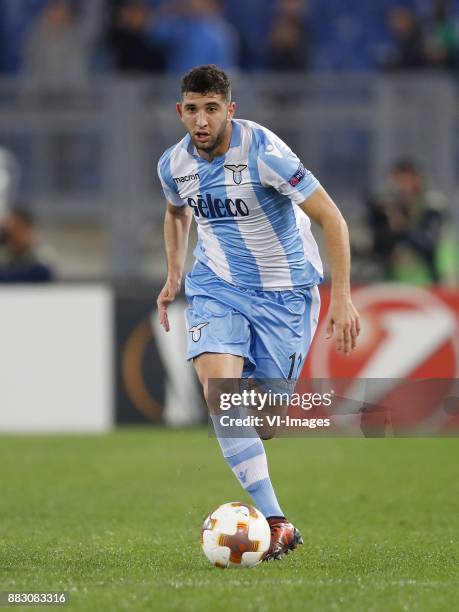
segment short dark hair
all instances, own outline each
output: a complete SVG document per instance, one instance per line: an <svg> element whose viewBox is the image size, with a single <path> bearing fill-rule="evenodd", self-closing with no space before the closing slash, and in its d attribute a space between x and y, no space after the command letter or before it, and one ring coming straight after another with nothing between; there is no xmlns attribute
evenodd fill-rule
<svg viewBox="0 0 459 612"><path fill-rule="evenodd" d="M409 159L399 159L392 165L391 170L391 174L407 173L415 175L420 175L420 170L416 164L416 163Z"/></svg>
<svg viewBox="0 0 459 612"><path fill-rule="evenodd" d="M182 98L185 93L190 92L200 93L204 95L211 93L222 94L229 102L231 99L231 84L228 75L220 68L213 64L195 67L191 70L183 77L181 85L181 92Z"/></svg>
<svg viewBox="0 0 459 612"><path fill-rule="evenodd" d="M28 227L33 227L35 224L35 218L33 214L24 202L16 202L10 209L10 214L18 219L23 224Z"/></svg>

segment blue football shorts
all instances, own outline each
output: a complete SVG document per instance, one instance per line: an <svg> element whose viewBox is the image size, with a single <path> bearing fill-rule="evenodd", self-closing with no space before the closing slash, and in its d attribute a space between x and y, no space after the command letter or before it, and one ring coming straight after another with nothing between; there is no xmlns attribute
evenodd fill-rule
<svg viewBox="0 0 459 612"><path fill-rule="evenodd" d="M220 278L201 262L197 262L192 271L186 276L185 291L189 306L186 311L188 339L187 359L191 360L203 353L221 353L244 357L243 378L295 380L300 373L316 330L320 311L320 294L317 286L283 291L266 291L249 289L235 286Z"/></svg>

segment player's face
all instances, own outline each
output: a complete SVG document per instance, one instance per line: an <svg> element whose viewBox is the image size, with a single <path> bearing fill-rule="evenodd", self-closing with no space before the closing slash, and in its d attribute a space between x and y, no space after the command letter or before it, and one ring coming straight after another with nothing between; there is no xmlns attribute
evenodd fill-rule
<svg viewBox="0 0 459 612"><path fill-rule="evenodd" d="M235 102L228 102L221 94L211 93L204 95L199 93L187 92L183 97L181 103L177 104L177 111L189 134L197 150L207 154L215 154L229 145L231 120L234 115L235 109Z"/></svg>
<svg viewBox="0 0 459 612"><path fill-rule="evenodd" d="M420 191L421 187L421 180L420 176L416 173L412 172L394 172L391 177L393 184L398 192L403 196L410 197L416 195Z"/></svg>

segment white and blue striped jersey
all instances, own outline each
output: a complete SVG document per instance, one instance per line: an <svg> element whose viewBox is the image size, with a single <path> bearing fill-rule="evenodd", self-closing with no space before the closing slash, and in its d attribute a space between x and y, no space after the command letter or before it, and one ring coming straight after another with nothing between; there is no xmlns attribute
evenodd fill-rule
<svg viewBox="0 0 459 612"><path fill-rule="evenodd" d="M225 155L208 162L199 155L189 135L164 152L158 163L158 173L166 199L174 206L191 206L198 226L198 241L194 253L196 259L208 266L217 276L236 286L262 290L285 290L316 285L322 280L323 270L317 246L311 232L309 218L298 206L316 190L319 183L284 142L269 130L251 121L233 120L230 148Z"/></svg>

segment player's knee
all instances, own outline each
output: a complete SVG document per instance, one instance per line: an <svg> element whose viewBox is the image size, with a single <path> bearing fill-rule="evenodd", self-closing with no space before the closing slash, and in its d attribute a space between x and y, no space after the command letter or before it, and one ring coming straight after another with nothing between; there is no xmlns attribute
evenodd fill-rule
<svg viewBox="0 0 459 612"><path fill-rule="evenodd" d="M203 395L205 400L208 405L209 403L209 385L207 380L203 380L205 381L200 381L201 383Z"/></svg>
<svg viewBox="0 0 459 612"><path fill-rule="evenodd" d="M220 378L222 379L208 379L202 382L203 394L208 407L211 412L217 413L223 410L228 410L231 405L231 399L235 393L239 393L240 391L237 380Z"/></svg>
<svg viewBox="0 0 459 612"><path fill-rule="evenodd" d="M222 385L218 384L219 383L213 380L210 384L208 379L200 383L202 384L203 394L207 405L210 411L215 412L219 411L220 404L220 400L223 392Z"/></svg>

